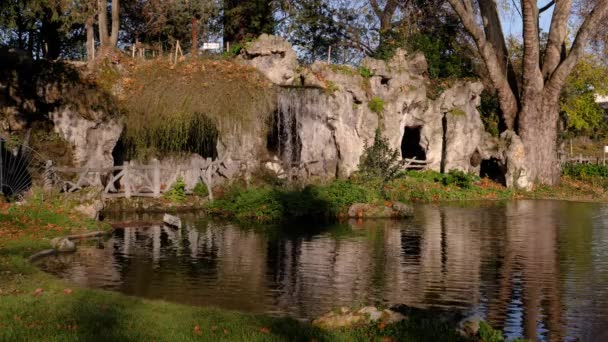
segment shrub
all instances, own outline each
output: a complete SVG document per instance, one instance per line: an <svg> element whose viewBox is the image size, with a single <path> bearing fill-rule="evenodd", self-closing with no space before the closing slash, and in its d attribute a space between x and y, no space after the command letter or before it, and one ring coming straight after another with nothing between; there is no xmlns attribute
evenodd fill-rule
<svg viewBox="0 0 608 342"><path fill-rule="evenodd" d="M443 185L447 186L453 184L461 188L465 189L469 189L472 185L475 180L476 176L462 171L453 169L455 170L450 170L447 174L443 174L441 181Z"/></svg>
<svg viewBox="0 0 608 342"><path fill-rule="evenodd" d="M325 206L327 214L334 215L338 215L347 211L350 206L354 203L367 203L373 201L376 197L373 191L367 189L360 185L344 180L336 180L327 186L317 187L315 189L317 199L322 202Z"/></svg>
<svg viewBox="0 0 608 342"><path fill-rule="evenodd" d="M586 178L593 177L608 177L608 166L597 164L581 164L567 163L562 169L562 174L568 176L581 180Z"/></svg>
<svg viewBox="0 0 608 342"><path fill-rule="evenodd" d="M374 75L373 71L365 67L359 67L358 70L359 74L364 78L368 79L374 76Z"/></svg>
<svg viewBox="0 0 608 342"><path fill-rule="evenodd" d="M326 81L326 85L325 92L328 94L333 94L339 89L337 85L333 81L329 80Z"/></svg>
<svg viewBox="0 0 608 342"><path fill-rule="evenodd" d="M385 182L395 178L401 169L401 157L399 151L391 148L386 138L382 136L380 129L377 129L375 135L374 142L371 146L365 145L364 152L360 159L358 168L359 170L359 174L364 180L379 179L383 180Z"/></svg>
<svg viewBox="0 0 608 342"><path fill-rule="evenodd" d="M185 192L186 185L181 176L180 176L168 191L164 193L164 198L174 203L183 203L186 199L186 190Z"/></svg>
<svg viewBox="0 0 608 342"><path fill-rule="evenodd" d="M199 197L205 197L209 195L209 190L206 185L202 182L199 181L195 186L193 189L193 194Z"/></svg>
<svg viewBox="0 0 608 342"><path fill-rule="evenodd" d="M368 104L368 108L373 112L379 115L381 115L384 110L384 101L381 97L374 96L370 101Z"/></svg>

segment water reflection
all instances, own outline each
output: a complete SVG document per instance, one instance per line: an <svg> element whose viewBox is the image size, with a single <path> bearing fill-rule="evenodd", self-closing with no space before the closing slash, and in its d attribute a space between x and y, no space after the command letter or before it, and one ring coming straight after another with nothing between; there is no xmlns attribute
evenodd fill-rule
<svg viewBox="0 0 608 342"><path fill-rule="evenodd" d="M42 267L80 285L110 289L129 294L199 305L211 305L247 311L288 314L298 317L315 317L337 306L365 304L388 305L399 303L424 307L434 306L462 310L475 310L483 315L495 326L505 330L508 336L556 340L579 338L583 340L608 340L608 208L602 205L551 201L516 201L518 202L467 205L421 206L416 209L415 219L408 221L383 220L359 222L317 228L319 233L300 234L295 227L282 227L287 233L279 233L274 229L249 229L228 224L192 219L182 231L160 226L120 230L107 242L105 248L81 248L78 253L44 260Z"/></svg>

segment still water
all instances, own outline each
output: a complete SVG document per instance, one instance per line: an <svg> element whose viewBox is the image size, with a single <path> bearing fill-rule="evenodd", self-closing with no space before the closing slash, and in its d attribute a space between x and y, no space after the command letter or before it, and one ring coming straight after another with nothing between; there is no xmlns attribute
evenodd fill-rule
<svg viewBox="0 0 608 342"><path fill-rule="evenodd" d="M523 337L545 340L587 340L608 341L608 205L552 201L516 201L503 203L479 203L417 206L413 220L373 220L324 226L249 227L191 217L186 219L186 227L178 230L157 226L117 230L101 249L97 246L83 247L75 254L44 259L40 266L46 270L79 285L118 291L126 294L198 305L211 305L230 309L313 318L339 306L406 304L421 307L439 307L480 313L496 328L504 329L508 338Z"/></svg>

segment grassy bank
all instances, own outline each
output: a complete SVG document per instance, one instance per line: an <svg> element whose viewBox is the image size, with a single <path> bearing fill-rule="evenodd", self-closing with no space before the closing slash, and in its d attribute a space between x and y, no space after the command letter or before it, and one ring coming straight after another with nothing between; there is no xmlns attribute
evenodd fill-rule
<svg viewBox="0 0 608 342"><path fill-rule="evenodd" d="M248 188L237 182L227 186L220 191L219 199L207 206L208 212L213 215L241 221L276 222L291 220L310 219L340 219L346 217L349 206L355 203L368 203L383 205L396 201L408 203L424 203L448 201L471 201L533 199L554 199L603 202L608 202L608 178L598 174L587 175L584 170L566 168L561 184L554 187L538 186L530 191L512 189L490 180L458 172L443 174L432 171L412 171L403 173L388 182L378 180L353 177L349 180L338 180L327 183L302 186L273 183L258 184Z"/></svg>
<svg viewBox="0 0 608 342"><path fill-rule="evenodd" d="M248 341L342 341L397 340L401 341L442 340L462 340L449 325L440 322L432 316L412 315L408 320L389 326L374 325L336 331L326 331L292 319L242 313L212 308L191 307L154 300L146 300L106 291L80 288L42 272L27 261L27 257L40 250L50 247L50 238L89 231L111 229L107 225L87 219L72 213L70 202L59 197L37 195L28 199L25 204L0 204L0 341L174 341L205 340L210 341L225 340Z"/></svg>

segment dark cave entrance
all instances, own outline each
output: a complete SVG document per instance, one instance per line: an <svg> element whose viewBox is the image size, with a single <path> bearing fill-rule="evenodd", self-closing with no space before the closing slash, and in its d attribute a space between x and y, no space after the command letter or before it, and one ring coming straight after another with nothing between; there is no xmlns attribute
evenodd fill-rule
<svg viewBox="0 0 608 342"><path fill-rule="evenodd" d="M485 159L481 161L480 168L480 178L488 178L506 187L506 177L505 179L506 168L501 161L495 158L491 158L489 159Z"/></svg>
<svg viewBox="0 0 608 342"><path fill-rule="evenodd" d="M421 160L426 160L426 154L424 150L420 145L421 135L421 129L420 125L415 127L405 127L401 143L401 153L403 158Z"/></svg>

